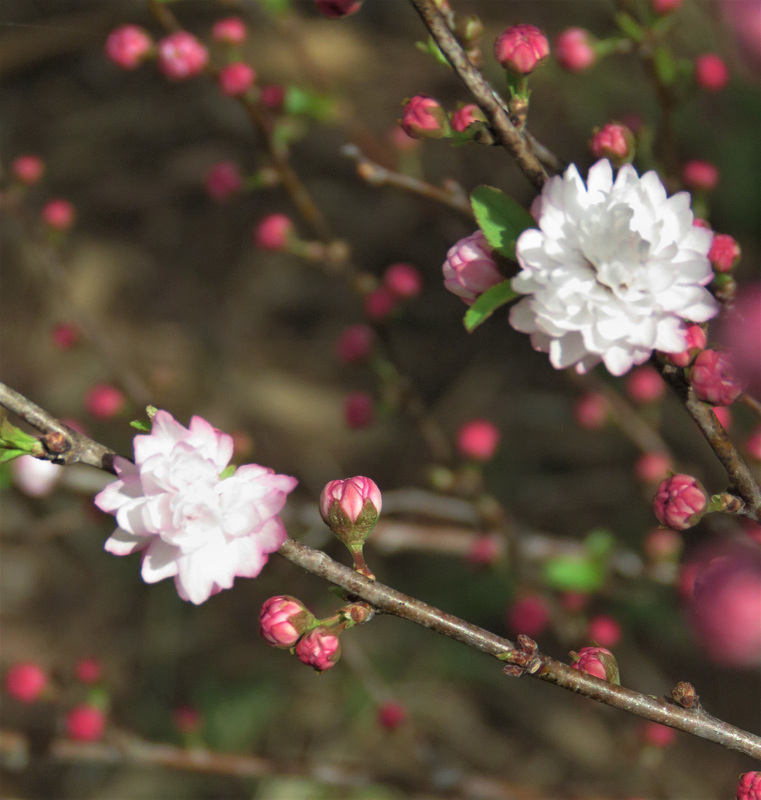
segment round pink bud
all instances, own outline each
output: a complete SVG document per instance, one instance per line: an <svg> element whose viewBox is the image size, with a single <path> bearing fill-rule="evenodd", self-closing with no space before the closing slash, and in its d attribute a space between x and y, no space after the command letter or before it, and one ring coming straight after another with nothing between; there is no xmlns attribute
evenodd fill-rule
<svg viewBox="0 0 761 800"><path fill-rule="evenodd" d="M38 182L43 177L45 165L42 159L34 155L21 155L14 160L11 166L11 171L15 179L21 183L31 185Z"/></svg>
<svg viewBox="0 0 761 800"><path fill-rule="evenodd" d="M124 408L126 404L126 399L122 391L116 387L110 384L96 384L87 391L84 401L85 409L96 418L101 419L109 419L118 415Z"/></svg>
<svg viewBox="0 0 761 800"><path fill-rule="evenodd" d="M378 706L377 711L377 719L379 726L388 731L393 731L399 728L407 720L407 710L401 703L394 701L387 701Z"/></svg>
<svg viewBox="0 0 761 800"><path fill-rule="evenodd" d="M729 406L743 393L743 386L735 378L733 368L727 353L711 349L707 349L698 354L689 372L689 381L693 388L698 399L713 405Z"/></svg>
<svg viewBox="0 0 761 800"><path fill-rule="evenodd" d="M467 561L477 567L488 567L495 563L502 555L504 551L504 543L501 537L495 534L490 534L486 533L474 537L471 542L466 555Z"/></svg>
<svg viewBox="0 0 761 800"><path fill-rule="evenodd" d="M59 231L65 231L72 227L75 220L76 214L74 207L70 202L62 199L52 199L43 208L41 212L41 219L49 228Z"/></svg>
<svg viewBox="0 0 761 800"><path fill-rule="evenodd" d="M55 325L52 331L51 337L54 346L61 350L68 350L74 347L79 342L79 330L74 324L63 322Z"/></svg>
<svg viewBox="0 0 761 800"><path fill-rule="evenodd" d="M496 59L504 69L518 76L527 75L534 71L538 66L546 60L550 52L549 42L541 30L532 25L526 24L520 24L507 28L495 41L495 55Z"/></svg>
<svg viewBox="0 0 761 800"><path fill-rule="evenodd" d="M276 84L261 87L260 94L260 100L263 105L273 111L278 111L282 109L285 102L286 94L286 90L284 86Z"/></svg>
<svg viewBox="0 0 761 800"><path fill-rule="evenodd" d="M740 260L741 256L741 249L738 243L731 235L725 234L718 234L714 236L708 256L716 273L724 273L729 272L736 267Z"/></svg>
<svg viewBox="0 0 761 800"><path fill-rule="evenodd" d="M100 740L104 733L106 725L106 716L103 710L92 705L82 704L71 709L66 716L65 721L66 732L72 740L84 742L92 742Z"/></svg>
<svg viewBox="0 0 761 800"><path fill-rule="evenodd" d="M706 493L699 481L693 477L685 474L676 474L661 482L657 490L654 500L654 508L655 516L662 525L677 530L685 530L695 525L702 517L706 509L708 498Z"/></svg>
<svg viewBox="0 0 761 800"><path fill-rule="evenodd" d="M379 322L389 317L397 307L399 297L386 287L381 287L368 292L363 299L363 309L366 316L371 320Z"/></svg>
<svg viewBox="0 0 761 800"><path fill-rule="evenodd" d="M587 631L587 637L594 642L603 647L614 647L620 640L622 636L622 630L621 626L616 619L608 615L601 614L595 616L589 620Z"/></svg>
<svg viewBox="0 0 761 800"><path fill-rule="evenodd" d="M759 425L745 441L745 449L749 457L756 461L761 462L761 425Z"/></svg>
<svg viewBox="0 0 761 800"><path fill-rule="evenodd" d="M482 231L478 230L471 235L460 240L449 249L442 268L445 288L462 299L467 305L471 305L486 290L504 281L493 256L493 251Z"/></svg>
<svg viewBox="0 0 761 800"><path fill-rule="evenodd" d="M732 425L732 416L730 408L715 406L712 411L726 432L730 430Z"/></svg>
<svg viewBox="0 0 761 800"><path fill-rule="evenodd" d="M385 272L383 278L384 284L389 291L397 297L405 299L415 297L421 293L422 289L422 277L418 268L408 263L397 263L390 266Z"/></svg>
<svg viewBox="0 0 761 800"><path fill-rule="evenodd" d="M724 89L729 80L729 71L724 61L718 54L712 53L708 53L697 57L695 63L695 79L698 86L707 91L716 92Z"/></svg>
<svg viewBox="0 0 761 800"><path fill-rule="evenodd" d="M333 19L341 18L356 13L360 8L362 4L362 0L315 0L317 10L326 17Z"/></svg>
<svg viewBox="0 0 761 800"><path fill-rule="evenodd" d="M702 327L698 325L692 325L687 329L686 336L687 348L680 353L667 354L667 359L677 366L686 367L690 365L694 359L706 346L706 334Z"/></svg>
<svg viewBox="0 0 761 800"><path fill-rule="evenodd" d="M217 163L210 167L205 176L205 188L212 199L221 202L239 192L242 186L243 180L237 164L231 161Z"/></svg>
<svg viewBox="0 0 761 800"><path fill-rule="evenodd" d="M231 45L240 45L246 40L248 33L247 28L243 20L238 17L229 17L217 21L212 28L212 38L218 42Z"/></svg>
<svg viewBox="0 0 761 800"><path fill-rule="evenodd" d="M5 690L13 698L23 703L33 703L39 700L49 685L49 679L43 668L34 662L21 662L10 667L5 676Z"/></svg>
<svg viewBox="0 0 761 800"><path fill-rule="evenodd" d="M127 70L133 70L140 66L153 49L153 42L147 31L136 25L129 24L118 27L109 34L105 46L105 53L107 58L122 69Z"/></svg>
<svg viewBox="0 0 761 800"><path fill-rule="evenodd" d="M191 706L186 705L175 708L172 715L175 728L182 735L190 735L199 732L203 725L203 717L199 710Z"/></svg>
<svg viewBox="0 0 761 800"><path fill-rule="evenodd" d="M761 800L761 771L752 771L740 775L736 793L736 800Z"/></svg>
<svg viewBox="0 0 761 800"><path fill-rule="evenodd" d="M363 429L371 426L374 421L375 416L374 411L374 402L372 396L363 392L357 392L348 394L344 401L344 417L348 426L354 429Z"/></svg>
<svg viewBox="0 0 761 800"><path fill-rule="evenodd" d="M324 488L320 497L320 513L325 522L342 542L348 546L364 543L377 521L382 505L381 493L375 482L365 476L356 476L352 478L331 481Z"/></svg>
<svg viewBox="0 0 761 800"><path fill-rule="evenodd" d="M197 38L187 31L178 31L161 40L158 44L158 66L162 73L171 80L184 80L198 75L204 71L208 61L208 52L206 48Z"/></svg>
<svg viewBox="0 0 761 800"><path fill-rule="evenodd" d="M516 634L521 633L533 638L542 634L547 628L551 619L550 609L545 596L532 594L524 596L518 599L508 608L506 618L507 626L509 631Z"/></svg>
<svg viewBox="0 0 761 800"><path fill-rule="evenodd" d="M590 142L590 148L594 156L599 159L608 158L616 168L633 160L635 149L635 142L634 135L628 127L620 123L613 122L605 125L601 129L596 129Z"/></svg>
<svg viewBox="0 0 761 800"><path fill-rule="evenodd" d="M682 171L682 178L686 187L692 191L710 192L716 187L719 181L719 170L715 165L709 162L701 160L692 160L684 164Z"/></svg>
<svg viewBox="0 0 761 800"><path fill-rule="evenodd" d="M336 353L340 362L347 364L357 364L365 362L371 355L375 340L375 333L369 325L358 324L347 327L341 334L336 343Z"/></svg>
<svg viewBox="0 0 761 800"><path fill-rule="evenodd" d="M610 417L610 405L607 399L602 393L590 392L579 398L576 402L573 411L574 418L578 425L587 430L600 430L606 425Z"/></svg>
<svg viewBox="0 0 761 800"><path fill-rule="evenodd" d="M681 7L683 0L651 0L651 5L655 14L662 16L672 13Z"/></svg>
<svg viewBox="0 0 761 800"><path fill-rule="evenodd" d="M223 67L220 71L218 77L218 84L223 94L235 97L244 95L254 84L256 77L256 72L250 65L244 62L234 62Z"/></svg>
<svg viewBox="0 0 761 800"><path fill-rule="evenodd" d="M480 122L487 122L486 118L479 106L475 104L472 103L464 105L451 114L451 124L453 129L458 132L464 133L470 125Z"/></svg>
<svg viewBox="0 0 761 800"><path fill-rule="evenodd" d="M617 661L611 651L603 647L583 647L572 662L572 668L585 672L593 676L616 684L620 683Z"/></svg>
<svg viewBox="0 0 761 800"><path fill-rule="evenodd" d="M291 596L275 596L266 600L262 606L259 619L259 634L272 646L283 649L290 649L313 623L315 619L301 601Z"/></svg>
<svg viewBox="0 0 761 800"><path fill-rule="evenodd" d="M465 424L459 428L456 439L458 451L463 457L483 462L491 461L498 447L501 437L499 430L492 422L482 419L475 419Z"/></svg>
<svg viewBox="0 0 761 800"><path fill-rule="evenodd" d="M290 218L282 214L270 214L261 219L257 225L254 234L254 244L262 250L276 251L283 250L294 233L294 224Z"/></svg>
<svg viewBox="0 0 761 800"><path fill-rule="evenodd" d="M424 95L416 95L407 101L403 113L401 125L408 136L418 139L423 138L440 138L450 135L450 126L446 114L439 102L432 97Z"/></svg>
<svg viewBox="0 0 761 800"><path fill-rule="evenodd" d="M631 399L638 403L643 404L651 403L661 398L665 392L666 388L665 384L659 373L654 367L646 365L631 371L625 380L625 389Z"/></svg>
<svg viewBox="0 0 761 800"><path fill-rule="evenodd" d="M580 28L571 28L562 32L556 40L555 51L556 57L561 67L572 72L580 72L592 66L596 60L596 54L594 48L594 39L587 30Z"/></svg>
<svg viewBox="0 0 761 800"><path fill-rule="evenodd" d="M98 659L90 657L90 658L81 659L75 666L75 675L80 682L86 685L96 684L100 681L102 673L102 667L101 663Z"/></svg>
<svg viewBox="0 0 761 800"><path fill-rule="evenodd" d="M640 736L644 744L657 748L664 748L673 744L676 738L676 732L673 728L651 721L646 721L642 723L640 730Z"/></svg>
<svg viewBox="0 0 761 800"><path fill-rule="evenodd" d="M673 467L673 461L671 457L668 453L653 451L641 455L635 463L634 470L635 476L642 482L646 484L654 484L661 481Z"/></svg>
<svg viewBox="0 0 761 800"><path fill-rule="evenodd" d="M63 476L63 467L45 459L36 458L30 455L23 455L11 461L11 472L15 486L26 495L37 498L51 494Z"/></svg>
<svg viewBox="0 0 761 800"><path fill-rule="evenodd" d="M339 660L341 651L340 642L338 636L325 627L319 627L313 629L304 635L296 644L295 651L298 658L305 664L312 667L319 672L329 669Z"/></svg>

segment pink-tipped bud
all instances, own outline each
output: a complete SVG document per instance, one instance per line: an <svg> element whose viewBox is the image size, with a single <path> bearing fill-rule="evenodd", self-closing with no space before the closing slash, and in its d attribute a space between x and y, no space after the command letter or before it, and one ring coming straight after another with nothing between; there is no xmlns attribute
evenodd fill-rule
<svg viewBox="0 0 761 800"><path fill-rule="evenodd" d="M631 399L640 404L651 403L661 398L665 394L666 386L658 371L654 367L646 365L632 370L625 380L625 389Z"/></svg>
<svg viewBox="0 0 761 800"><path fill-rule="evenodd" d="M571 28L564 31L558 36L555 46L555 55L561 67L572 72L582 72L594 64L597 58L594 48L594 39L587 30L580 28Z"/></svg>
<svg viewBox="0 0 761 800"><path fill-rule="evenodd" d="M593 617L589 620L587 631L587 635L588 639L603 647L610 648L618 644L622 636L622 628L618 621L609 615L600 614Z"/></svg>
<svg viewBox="0 0 761 800"><path fill-rule="evenodd" d="M51 494L63 476L63 467L44 459L39 459L29 455L23 455L11 461L11 472L14 483L19 490L28 496L38 498Z"/></svg>
<svg viewBox="0 0 761 800"><path fill-rule="evenodd" d="M205 186L209 195L214 201L223 202L241 190L243 180L237 164L231 161L217 163L208 169L205 178Z"/></svg>
<svg viewBox="0 0 761 800"><path fill-rule="evenodd" d="M178 31L161 40L158 44L158 68L168 79L177 81L187 79L200 74L204 71L208 61L208 52L205 46L194 36L186 31Z"/></svg>
<svg viewBox="0 0 761 800"><path fill-rule="evenodd" d="M144 62L153 49L153 42L148 32L139 26L129 24L118 27L109 34L105 46L105 54L108 59L122 69L127 70L134 70Z"/></svg>
<svg viewBox="0 0 761 800"><path fill-rule="evenodd" d="M383 277L383 281L386 288L393 294L399 298L407 299L415 297L421 293L423 284L420 270L412 264L402 262L393 264L387 268Z"/></svg>
<svg viewBox="0 0 761 800"><path fill-rule="evenodd" d="M739 262L741 257L741 249L739 244L731 235L725 234L718 234L714 236L708 256L715 272L720 273L725 273L729 272L735 268Z"/></svg>
<svg viewBox="0 0 761 800"><path fill-rule="evenodd" d="M396 308L398 303L398 296L384 286L373 290L364 295L363 302L363 310L368 319L378 322L388 318Z"/></svg>
<svg viewBox="0 0 761 800"><path fill-rule="evenodd" d="M344 418L348 426L353 429L363 429L369 427L373 424L375 418L374 401L371 395L363 392L357 392L346 395L344 402Z"/></svg>
<svg viewBox="0 0 761 800"><path fill-rule="evenodd" d="M199 710L192 706L184 705L178 707L173 711L172 716L175 728L181 735L186 736L198 733L203 726L203 717Z"/></svg>
<svg viewBox="0 0 761 800"><path fill-rule="evenodd" d="M665 16L677 10L681 7L683 0L651 0L651 5L654 13L660 16Z"/></svg>
<svg viewBox="0 0 761 800"><path fill-rule="evenodd" d="M482 419L475 419L465 424L459 428L456 439L458 452L465 458L471 459L482 462L490 461L494 456L499 445L501 437L499 430L492 422Z"/></svg>
<svg viewBox="0 0 761 800"><path fill-rule="evenodd" d="M705 332L701 326L697 325L692 325L687 329L686 336L686 349L680 353L670 354L667 355L668 360L677 366L685 367L689 366L698 354L705 348L707 340Z"/></svg>
<svg viewBox="0 0 761 800"><path fill-rule="evenodd" d="M699 481L693 477L685 474L674 474L660 483L654 499L654 508L655 516L662 525L677 530L685 530L697 524L704 514L707 506L708 498L707 494Z"/></svg>
<svg viewBox="0 0 761 800"><path fill-rule="evenodd" d="M248 33L246 25L242 19L238 17L229 17L217 21L212 28L212 38L216 41L224 44L233 45L240 45L246 40Z"/></svg>
<svg viewBox="0 0 761 800"><path fill-rule="evenodd" d="M640 728L640 737L643 743L652 747L661 749L672 745L676 739L676 730L667 726L651 721L644 721Z"/></svg>
<svg viewBox="0 0 761 800"><path fill-rule="evenodd" d="M312 667L319 672L329 669L335 665L340 658L341 650L340 641L337 635L325 627L317 627L305 634L296 644L295 651L298 658L305 664Z"/></svg>
<svg viewBox="0 0 761 800"><path fill-rule="evenodd" d="M716 92L724 89L729 80L729 71L724 61L718 54L712 53L707 53L698 57L695 62L695 80L697 85L704 90L712 92Z"/></svg>
<svg viewBox="0 0 761 800"><path fill-rule="evenodd" d="M663 480L669 471L673 469L673 461L670 455L664 452L652 451L641 455L635 463L634 472L637 479L646 484L655 484Z"/></svg>
<svg viewBox="0 0 761 800"><path fill-rule="evenodd" d="M549 42L543 32L535 26L527 24L520 24L508 28L495 39L495 58L504 69L518 76L528 75L547 59L550 52Z"/></svg>
<svg viewBox="0 0 761 800"><path fill-rule="evenodd" d="M584 647L577 654L571 653L573 661L571 666L575 669L585 672L593 676L615 684L620 685L619 669L615 658L611 651L603 647Z"/></svg>
<svg viewBox="0 0 761 800"><path fill-rule="evenodd" d="M126 399L122 391L116 387L110 384L96 384L87 391L84 401L85 408L90 414L99 419L109 419L118 415L124 408L126 404Z"/></svg>
<svg viewBox="0 0 761 800"><path fill-rule="evenodd" d="M331 481L324 488L320 497L320 513L326 524L341 541L349 547L363 544L376 524L382 505L381 493L376 483L365 476L356 476L352 478Z"/></svg>
<svg viewBox="0 0 761 800"><path fill-rule="evenodd" d="M254 234L254 244L262 250L276 251L283 250L295 232L294 224L290 218L282 214L270 214L261 219L257 225Z"/></svg>
<svg viewBox="0 0 761 800"><path fill-rule="evenodd" d="M550 609L546 598L542 595L530 594L518 598L507 610L506 619L508 631L514 634L524 634L532 638L539 636L547 629L551 619Z"/></svg>
<svg viewBox="0 0 761 800"><path fill-rule="evenodd" d="M685 163L682 169L682 179L686 187L692 191L710 192L715 189L718 184L720 175L717 167L713 164L709 162L695 159Z"/></svg>
<svg viewBox="0 0 761 800"><path fill-rule="evenodd" d="M689 381L693 388L698 399L716 406L729 406L743 393L743 386L735 377L732 364L727 353L711 349L707 349L698 354L689 372Z"/></svg>
<svg viewBox="0 0 761 800"><path fill-rule="evenodd" d="M736 800L761 800L761 771L752 771L740 775L736 793Z"/></svg>
<svg viewBox="0 0 761 800"><path fill-rule="evenodd" d="M388 731L394 731L404 724L408 716L406 708L401 703L394 701L387 701L378 706L376 718L379 726Z"/></svg>
<svg viewBox="0 0 761 800"><path fill-rule="evenodd" d="M102 667L101 663L98 659L90 657L79 660L75 667L75 675L80 682L86 685L96 684L100 681L102 673Z"/></svg>
<svg viewBox="0 0 761 800"><path fill-rule="evenodd" d="M223 67L220 71L218 77L218 84L222 93L228 96L237 97L244 95L254 84L256 77L256 72L250 65L244 62L234 62Z"/></svg>
<svg viewBox="0 0 761 800"><path fill-rule="evenodd" d="M262 86L260 92L260 101L265 107L273 111L280 111L284 105L286 97L286 90L284 86L279 84L271 84L273 85Z"/></svg>
<svg viewBox="0 0 761 800"><path fill-rule="evenodd" d="M315 0L316 8L322 15L331 19L338 19L356 13L361 7L363 0Z"/></svg>
<svg viewBox="0 0 761 800"><path fill-rule="evenodd" d="M472 103L464 105L451 114L451 123L453 130L463 134L470 125L487 122L485 115L478 105Z"/></svg>
<svg viewBox="0 0 761 800"><path fill-rule="evenodd" d="M595 392L590 392L580 397L574 405L573 414L575 420L579 426L587 430L600 430L606 425L610 418L610 405L607 399L603 394Z"/></svg>
<svg viewBox="0 0 761 800"><path fill-rule="evenodd" d="M336 343L336 355L343 364L359 364L369 360L375 341L375 333L369 325L358 324L347 327L341 334Z"/></svg>
<svg viewBox="0 0 761 800"><path fill-rule="evenodd" d="M61 199L52 199L43 208L41 212L41 218L44 224L54 230L61 231L65 231L71 228L76 218L76 212L74 206L68 201Z"/></svg>
<svg viewBox="0 0 761 800"><path fill-rule="evenodd" d="M761 463L761 425L759 425L745 441L745 448L746 452L750 458Z"/></svg>
<svg viewBox="0 0 761 800"><path fill-rule="evenodd" d="M407 101L403 113L401 125L408 136L418 139L429 138L441 138L450 135L451 131L449 122L446 113L438 101L432 97L424 95L416 95Z"/></svg>
<svg viewBox="0 0 761 800"><path fill-rule="evenodd" d="M615 167L632 162L635 152L635 138L633 133L627 126L616 122L605 124L602 128L596 129L589 144L592 153L597 159L608 158Z"/></svg>
<svg viewBox="0 0 761 800"><path fill-rule="evenodd" d="M259 619L259 634L272 646L283 649L289 649L294 646L300 637L315 624L315 619L302 602L292 596L274 596L266 600L262 606Z"/></svg>
<svg viewBox="0 0 761 800"><path fill-rule="evenodd" d="M21 662L10 667L6 674L4 684L6 692L12 697L20 702L30 704L39 700L49 686L49 679L43 668L34 662Z"/></svg>
<svg viewBox="0 0 761 800"><path fill-rule="evenodd" d="M105 732L106 722L106 716L103 710L92 705L82 704L71 709L65 717L65 727L68 736L75 741L92 742L100 740Z"/></svg>
<svg viewBox="0 0 761 800"><path fill-rule="evenodd" d="M11 166L11 170L12 174L17 181L24 184L29 185L37 183L43 177L45 166L43 160L37 156L33 155L21 155L14 160Z"/></svg>
<svg viewBox="0 0 761 800"><path fill-rule="evenodd" d="M487 567L492 565L500 559L504 552L504 542L502 538L495 534L486 533L474 537L471 542L466 555L467 561L477 567Z"/></svg>
<svg viewBox="0 0 761 800"><path fill-rule="evenodd" d="M486 290L504 281L493 256L493 251L482 231L478 230L471 235L460 240L449 249L442 268L445 289L462 298L467 305L471 305Z"/></svg>

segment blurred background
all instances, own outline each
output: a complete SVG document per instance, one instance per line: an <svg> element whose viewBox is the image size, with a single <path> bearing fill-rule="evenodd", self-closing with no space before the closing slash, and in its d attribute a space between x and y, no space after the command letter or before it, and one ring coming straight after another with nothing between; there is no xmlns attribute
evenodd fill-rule
<svg viewBox="0 0 761 800"><path fill-rule="evenodd" d="M403 0L367 0L360 13L340 21L326 20L305 0L279 16L274 2L190 0L170 4L182 25L207 42L213 21L234 14L247 20L250 34L243 50L263 85L299 86L326 98L323 119L298 118L291 162L361 271L380 278L391 263L412 263L422 272L423 290L379 326L390 362L347 366L336 357L335 342L348 325L365 322L362 301L345 281L311 261L253 247L254 226L266 213L288 213L305 239L310 235L280 187L247 191L218 203L203 183L212 165L231 160L250 175L269 163L244 110L203 77L170 84L151 63L126 73L104 59L103 42L112 28L131 21L164 36L144 2L9 0L0 7L0 153L7 199L0 222L2 380L62 419L73 420L95 439L131 456L131 421L148 401L185 423L196 413L236 436L239 461L260 463L300 479L283 515L290 535L347 561L319 518L316 502L326 481L355 474L372 476L384 493L384 516L366 555L379 580L502 635L515 636L515 602L533 597L547 614L538 638L542 650L561 660L589 642L588 622L601 614L615 618L623 632L615 647L624 686L663 695L681 679L694 683L708 712L744 728L758 731L761 687L757 668L715 664L686 625L676 566L704 547L748 534L729 518L709 517L663 557L653 536L652 483L634 477L641 448L615 424L590 430L579 424L579 400L590 393L622 392L628 404L616 413L630 432L637 419L666 441L677 469L698 476L711 493L725 489L727 476L676 400L666 395L646 400L600 371L578 382L554 370L499 313L471 335L462 328L463 303L442 288L441 266L449 246L475 228L465 215L397 189L364 184L341 148L350 141L377 163L464 187L494 184L528 207L534 190L502 150L474 145L454 148L441 141L402 151L392 141L405 97L430 93L449 110L470 99L454 75L414 46L427 38L417 15ZM9 746L0 755L4 797L197 798L593 797L706 799L732 796L738 773L754 768L751 760L681 733L666 748L644 743L641 721L532 680L507 680L495 662L406 622L381 617L347 634L341 663L319 677L287 653L268 648L256 633L259 607L270 594L295 594L321 617L338 607L326 584L274 556L256 581L243 580L198 608L179 600L171 582L143 585L137 557L113 558L102 551L114 523L90 503L109 476L71 467L44 498L27 495L3 467L0 667L33 660L53 674L57 695L31 707L3 696L0 726L31 738L31 754L20 760ZM712 226L742 243L739 284L759 279L761 98L757 64L740 46L718 3L684 0L673 38L678 55L720 52L733 77L722 93L689 92L675 115L681 158L713 161L722 175L709 207ZM633 115L653 127L659 114L642 67L632 57L614 56L582 76L565 73L552 61L533 77L529 128L558 157L587 169L592 128ZM74 665L97 656L110 703L108 739L126 731L149 741L183 744L173 712L189 705L201 715L193 737L214 751L259 756L267 766L260 777L197 773L139 763L47 758L46 747L61 732L64 709L86 697ZM484 72L497 88L505 86L490 45L505 26L528 21L554 37L570 25L609 35L613 1L456 2L457 15L478 14L484 23ZM501 447L484 469L447 454L464 422L485 417L501 430ZM446 445L434 453L413 416L394 409L396 372L406 377ZM568 554L584 561L594 549L606 567L593 585L570 583L545 569L548 561ZM46 201L60 197L74 203L77 223L62 241L47 241L37 219ZM45 178L11 202L9 164L29 152L45 159ZM114 418L97 418L85 398L100 383L118 385L128 397ZM368 392L376 398L375 420L360 431L346 424L343 402L349 392ZM757 424L750 407L733 406L730 435L741 443ZM401 725L379 724L378 709L393 699L407 710ZM485 566L472 550L485 533L497 546ZM74 346L61 346L61 324L81 332Z"/></svg>

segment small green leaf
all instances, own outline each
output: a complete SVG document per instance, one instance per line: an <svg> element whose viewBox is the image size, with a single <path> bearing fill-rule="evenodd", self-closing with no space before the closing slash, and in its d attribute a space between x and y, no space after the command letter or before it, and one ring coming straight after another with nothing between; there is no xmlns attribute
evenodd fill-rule
<svg viewBox="0 0 761 800"><path fill-rule="evenodd" d="M131 427L136 429L142 433L150 433L152 429L151 423L143 420L134 420L129 423Z"/></svg>
<svg viewBox="0 0 761 800"><path fill-rule="evenodd" d="M286 90L284 102L284 110L290 114L304 116L322 122L335 116L336 106L334 98L302 87L289 85Z"/></svg>
<svg viewBox="0 0 761 800"><path fill-rule="evenodd" d="M496 188L484 185L475 188L471 195L471 204L477 221L489 244L500 253L510 259L515 259L515 241L523 231L536 226L534 219L527 211L508 195Z"/></svg>
<svg viewBox="0 0 761 800"><path fill-rule="evenodd" d="M496 309L519 296L511 287L511 280L505 280L489 289L477 298L467 311L464 318L464 324L467 331L471 332L491 316Z"/></svg>
<svg viewBox="0 0 761 800"><path fill-rule="evenodd" d="M629 38L633 41L638 43L643 41L644 37L644 31L642 27L633 17L626 13L618 13L615 19L620 30Z"/></svg>
<svg viewBox="0 0 761 800"><path fill-rule="evenodd" d="M439 47L433 38L429 36L428 40L425 42L416 42L415 45L416 49L426 54L431 56L440 64L444 66L450 67L449 61Z"/></svg>
<svg viewBox="0 0 761 800"><path fill-rule="evenodd" d="M560 556L546 562L543 569L544 582L551 588L560 591L577 591L590 593L600 589L606 579L606 569L604 565L594 560L570 556Z"/></svg>
<svg viewBox="0 0 761 800"><path fill-rule="evenodd" d="M661 45L656 48L653 60L655 71L662 84L669 86L673 84L676 78L677 72L676 64L669 48Z"/></svg>
<svg viewBox="0 0 761 800"><path fill-rule="evenodd" d="M224 480L232 476L235 472L237 468L234 464L230 464L221 472L219 476L220 480Z"/></svg>
<svg viewBox="0 0 761 800"><path fill-rule="evenodd" d="M598 559L607 557L611 552L615 544L615 537L612 532L604 528L595 528L585 537L584 542L586 548L590 555Z"/></svg>
<svg viewBox="0 0 761 800"><path fill-rule="evenodd" d="M18 428L8 421L6 417L0 420L0 446L12 450L19 450L20 454L37 452L41 452L41 448L38 436L31 435Z"/></svg>
<svg viewBox="0 0 761 800"><path fill-rule="evenodd" d="M19 450L15 449L0 449L0 464L6 463L11 461L23 455L27 455L26 451Z"/></svg>

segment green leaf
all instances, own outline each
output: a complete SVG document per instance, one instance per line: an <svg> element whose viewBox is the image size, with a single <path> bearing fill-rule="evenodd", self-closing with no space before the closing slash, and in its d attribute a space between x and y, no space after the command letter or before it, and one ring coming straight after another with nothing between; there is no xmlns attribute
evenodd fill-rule
<svg viewBox="0 0 761 800"><path fill-rule="evenodd" d="M6 463L11 461L23 455L27 455L26 451L15 449L0 449L0 464Z"/></svg>
<svg viewBox="0 0 761 800"><path fill-rule="evenodd" d="M614 547L616 539L612 532L604 528L596 528L588 533L584 540L585 547L591 556L600 559L604 559L610 554Z"/></svg>
<svg viewBox="0 0 761 800"><path fill-rule="evenodd" d="M529 228L536 227L536 223L531 215L518 203L499 189L483 185L475 188L471 195L471 204L477 221L489 244L501 254L513 260L515 259L515 241L522 232Z"/></svg>
<svg viewBox="0 0 761 800"><path fill-rule="evenodd" d="M656 74L660 80L664 85L669 86L673 84L677 75L677 67L671 52L669 48L661 45L656 48L653 61Z"/></svg>
<svg viewBox="0 0 761 800"><path fill-rule="evenodd" d="M638 43L643 41L644 37L644 31L642 27L633 17L626 13L621 13L616 15L615 20L620 30L629 38L633 41Z"/></svg>
<svg viewBox="0 0 761 800"><path fill-rule="evenodd" d="M577 591L590 593L600 589L606 578L606 569L605 565L596 560L570 556L559 556L546 562L543 569L543 580L551 588L561 591Z"/></svg>
<svg viewBox="0 0 761 800"><path fill-rule="evenodd" d="M511 280L506 280L489 289L477 298L467 311L464 318L464 324L467 331L471 332L491 316L496 309L519 296L511 287Z"/></svg>
<svg viewBox="0 0 761 800"><path fill-rule="evenodd" d="M284 102L284 110L290 114L304 116L322 122L334 117L336 112L336 103L333 97L290 84L286 90Z"/></svg>
<svg viewBox="0 0 761 800"><path fill-rule="evenodd" d="M8 421L6 417L0 420L0 446L10 450L20 450L19 454L30 453L42 453L39 437L27 433L18 428Z"/></svg>
<svg viewBox="0 0 761 800"><path fill-rule="evenodd" d="M142 433L150 433L152 429L151 423L143 420L134 420L130 422L130 426L136 429Z"/></svg>
<svg viewBox="0 0 761 800"><path fill-rule="evenodd" d="M429 36L428 40L424 42L417 41L415 44L416 49L426 54L431 56L440 64L444 66L450 67L449 61L439 47L433 38Z"/></svg>

